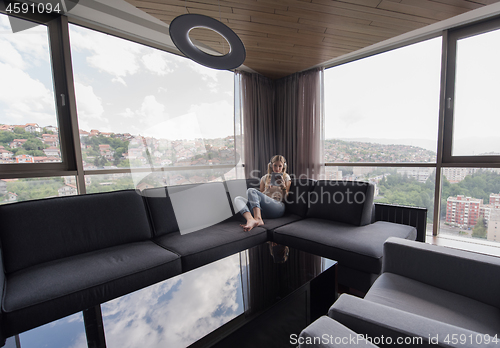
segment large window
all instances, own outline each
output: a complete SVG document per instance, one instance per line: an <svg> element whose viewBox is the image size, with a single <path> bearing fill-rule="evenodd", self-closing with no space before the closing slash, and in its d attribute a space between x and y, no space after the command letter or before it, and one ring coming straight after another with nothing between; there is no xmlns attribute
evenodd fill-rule
<svg viewBox="0 0 500 348"><path fill-rule="evenodd" d="M49 34L47 26L41 25L16 33L12 33L8 17L0 13L0 76L0 164L13 164L48 163L61 162L61 152L59 130L55 102L52 66L50 53Z"/></svg>
<svg viewBox="0 0 500 348"><path fill-rule="evenodd" d="M350 163L354 162L375 163L436 162L441 56L441 37L331 68L325 71L325 162Z"/></svg>
<svg viewBox="0 0 500 348"><path fill-rule="evenodd" d="M433 39L328 69L325 73L325 139L325 156L327 178L346 180L364 180L373 182L376 188L375 202L426 207L428 211L427 233L456 241L467 241L468 245L493 245L500 240L500 138L498 134L500 114L499 91L500 70L497 63L500 59L500 23L499 19L449 31L445 45L447 59L444 66L441 57L441 38Z"/></svg>
<svg viewBox="0 0 500 348"><path fill-rule="evenodd" d="M500 64L500 43L500 28L489 32L461 38L456 41L455 93L453 111L453 133L452 156L500 156L500 101L498 97L500 93Z"/></svg>
<svg viewBox="0 0 500 348"><path fill-rule="evenodd" d="M156 168L182 166L202 166L235 164L234 127L234 74L229 71L223 71L206 68L188 59L119 38L70 24L71 50L84 170L119 168Z"/></svg>
<svg viewBox="0 0 500 348"><path fill-rule="evenodd" d="M441 37L422 42L349 63L334 67L325 71L325 138L324 149L327 179L369 181L375 185L375 202L428 208L428 232L432 230L435 188L439 110L439 100L441 61Z"/></svg>

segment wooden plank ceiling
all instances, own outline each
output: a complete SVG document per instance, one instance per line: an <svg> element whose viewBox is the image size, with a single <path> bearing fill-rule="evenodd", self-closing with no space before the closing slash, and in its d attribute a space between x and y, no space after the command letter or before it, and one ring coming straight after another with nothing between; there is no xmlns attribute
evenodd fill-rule
<svg viewBox="0 0 500 348"><path fill-rule="evenodd" d="M125 0L138 8L168 24L178 15L191 13L207 15L223 22L236 32L246 46L247 56L244 65L270 78L275 79L300 71L329 60L399 35L495 2L500 0ZM227 53L228 45L220 35L210 30L198 28L191 32L191 37L222 53Z"/></svg>

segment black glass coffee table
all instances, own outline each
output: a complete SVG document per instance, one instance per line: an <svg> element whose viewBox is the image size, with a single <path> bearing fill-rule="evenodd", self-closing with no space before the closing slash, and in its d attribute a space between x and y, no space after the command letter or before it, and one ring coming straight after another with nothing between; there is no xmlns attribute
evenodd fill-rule
<svg viewBox="0 0 500 348"><path fill-rule="evenodd" d="M16 338L9 338L6 346L27 348L34 347L69 347L74 348L97 347L136 348L235 347L254 347L260 345L267 347L280 347L289 345L291 335L296 335L311 322L326 313L337 297L337 262L273 243L268 242L239 253L84 311L21 334Z"/></svg>

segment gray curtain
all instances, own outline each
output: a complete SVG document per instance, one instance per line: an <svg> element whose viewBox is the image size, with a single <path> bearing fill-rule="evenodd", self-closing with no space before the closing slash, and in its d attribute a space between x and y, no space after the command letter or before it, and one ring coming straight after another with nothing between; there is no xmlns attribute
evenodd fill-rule
<svg viewBox="0 0 500 348"><path fill-rule="evenodd" d="M245 171L247 178L255 168L260 171L261 175L266 172L269 159L274 155L281 154L287 159L288 165L287 172L296 176L301 176L318 179L323 177L324 171L323 144L324 139L323 114L323 69L313 69L308 71L294 74L276 81L272 81L260 75L240 72L240 104L244 121L244 137L245 149L244 153Z"/></svg>
<svg viewBox="0 0 500 348"><path fill-rule="evenodd" d="M273 81L261 75L257 74L242 72L238 72L240 85L240 104L243 121L243 135L244 143L243 158L245 165L245 174L246 178L259 177L267 173L267 165L270 158L276 153L275 136L276 132L274 112L274 85Z"/></svg>

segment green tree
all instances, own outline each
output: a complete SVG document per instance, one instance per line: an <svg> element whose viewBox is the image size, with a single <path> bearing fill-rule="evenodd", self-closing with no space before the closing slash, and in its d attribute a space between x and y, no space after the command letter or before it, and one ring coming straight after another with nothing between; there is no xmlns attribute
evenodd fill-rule
<svg viewBox="0 0 500 348"><path fill-rule="evenodd" d="M25 132L24 128L20 127L14 127L13 133L15 134L22 135L26 134L28 132Z"/></svg>
<svg viewBox="0 0 500 348"><path fill-rule="evenodd" d="M472 237L477 238L487 239L487 231L485 221L483 217L481 217L483 216L479 217L476 224L474 228L473 227Z"/></svg>
<svg viewBox="0 0 500 348"><path fill-rule="evenodd" d="M101 156L97 156L94 160L94 165L97 167L104 167L107 163L108 162L105 157Z"/></svg>
<svg viewBox="0 0 500 348"><path fill-rule="evenodd" d="M7 131L0 131L0 144L1 144L5 147L7 147L15 138L15 136L13 132Z"/></svg>

